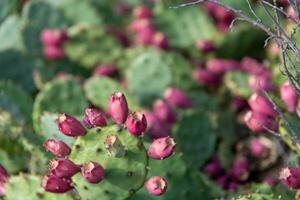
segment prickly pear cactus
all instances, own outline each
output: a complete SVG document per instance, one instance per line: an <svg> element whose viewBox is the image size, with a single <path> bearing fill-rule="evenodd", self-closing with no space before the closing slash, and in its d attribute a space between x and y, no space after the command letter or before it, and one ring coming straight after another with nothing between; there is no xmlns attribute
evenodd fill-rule
<svg viewBox="0 0 300 200"><path fill-rule="evenodd" d="M224 82L227 88L234 94L241 97L248 98L251 96L252 92L250 88L248 83L249 75L246 74L242 72L236 71L232 72L228 72L225 76Z"/></svg>
<svg viewBox="0 0 300 200"><path fill-rule="evenodd" d="M77 164L82 164L89 161L94 161L99 163L105 168L105 178L101 183L93 185L89 183L79 174L74 176L73 179L76 189L83 200L93 200L101 197L101 200L122 200L131 196L142 187L146 177L148 158L143 144L140 139L133 137L125 130L120 129L118 126L109 126L100 129L98 128L90 129L86 136L77 139L73 147L72 152L69 158ZM117 136L121 142L125 147L126 152L124 157L118 158L113 156L108 152L104 143L107 137L112 135Z"/></svg>
<svg viewBox="0 0 300 200"><path fill-rule="evenodd" d="M71 146L75 141L75 139L71 137L68 137L61 133L58 128L56 122L57 117L58 119L58 114L56 114L44 113L41 117L41 129L45 137L45 139L54 139L62 141Z"/></svg>
<svg viewBox="0 0 300 200"><path fill-rule="evenodd" d="M33 114L34 128L37 133L41 133L41 117L44 112L55 113L67 113L71 115L78 116L82 115L82 110L84 110L88 105L80 86L77 81L70 77L66 77L61 79L56 79L46 84L44 88L37 96L34 103Z"/></svg>
<svg viewBox="0 0 300 200"><path fill-rule="evenodd" d="M120 56L121 51L121 47L119 43L115 39L105 32L105 28L101 26L93 25L89 25L79 24L78 26L71 28L70 33L70 38L64 46L65 53L71 60L78 63L84 67L89 69L94 68L97 64L102 63L107 63L112 62Z"/></svg>
<svg viewBox="0 0 300 200"><path fill-rule="evenodd" d="M300 148L296 141L298 139L294 137L296 133L296 137L299 137L299 118L289 114L284 114L284 119L282 118L280 119L279 124L279 132L281 136L283 141L289 146L289 148L299 155L300 155Z"/></svg>
<svg viewBox="0 0 300 200"><path fill-rule="evenodd" d="M297 197L295 197L295 192L287 189L281 186L280 185L273 188L265 184L253 184L250 189L252 190L246 194L232 196L231 199L236 200L272 200L276 199L289 200L297 199Z"/></svg>
<svg viewBox="0 0 300 200"><path fill-rule="evenodd" d="M30 175L20 174L21 175L11 177L5 187L6 191L6 195L5 199L8 200L52 200L56 199L65 200L74 200L70 194L58 194L60 195L45 192L41 185L41 177L39 177L34 175Z"/></svg>
<svg viewBox="0 0 300 200"><path fill-rule="evenodd" d="M14 84L10 82L2 82L4 81L0 82L0 108L1 108L9 112L18 120L24 122L31 122L31 116L33 101L31 97L24 91L21 88Z"/></svg>
<svg viewBox="0 0 300 200"><path fill-rule="evenodd" d="M32 77L33 70L37 67L40 63L36 60L27 56L21 52L16 50L2 50L4 51L0 51L0 69L1 67L0 79L7 80L11 80L11 81L20 85L25 89L28 91L32 91L35 89Z"/></svg>
<svg viewBox="0 0 300 200"><path fill-rule="evenodd" d="M196 41L200 39L213 39L217 33L216 29L213 25L212 21L206 16L204 12L199 12L199 7L191 7L186 9L161 9L163 10L158 9L155 18L155 22L157 27L159 31L165 33L170 42L172 46L179 48L188 48L195 45Z"/></svg>
<svg viewBox="0 0 300 200"><path fill-rule="evenodd" d="M220 41L218 50L216 53L217 57L226 58L236 59L240 59L247 55L248 56L254 55L263 54L263 49L261 48L264 44L266 37L264 33L259 30L252 27L246 26L240 26L238 27L233 29L224 37ZM235 41L239 41L238 43ZM245 2L246 4L246 1L242 1Z"/></svg>
<svg viewBox="0 0 300 200"><path fill-rule="evenodd" d="M209 111L205 112L206 111L193 110L195 111L189 111L183 114L182 118L178 123L175 128L174 135L178 144L178 148L181 150L186 161L192 163L196 167L201 167L213 153L215 147L216 137L214 133L215 129L213 126L213 115Z"/></svg>
<svg viewBox="0 0 300 200"><path fill-rule="evenodd" d="M128 104L130 108L135 109L137 108L137 105L131 97L130 99L130 95L126 94L129 93L124 89L122 87L119 83L114 80L110 78L104 77L94 77L87 79L84 85L84 91L87 98L93 104L102 108L106 108L108 104L108 99L107 97L111 95L114 91L120 91L124 93L127 98Z"/></svg>
<svg viewBox="0 0 300 200"><path fill-rule="evenodd" d="M20 142L20 137L21 139L23 132L24 134L24 129L21 123L17 120L8 112L0 108L0 122L1 120L0 127L0 156L1 164L2 164L7 167L8 171L13 173L26 168L27 162L27 160L29 157L28 153L24 151L23 147Z"/></svg>
<svg viewBox="0 0 300 200"><path fill-rule="evenodd" d="M21 49L22 47L22 45L20 33L18 30L19 30L22 24L21 22L22 22L20 17L16 15L11 15L6 18L0 26L0 39L2 42L1 47L0 45L0 50L3 50L11 48L16 49Z"/></svg>
<svg viewBox="0 0 300 200"><path fill-rule="evenodd" d="M212 196L208 195L208 191L204 191L205 185L203 185L201 178L198 174L193 172L189 174L189 171L192 171L186 164L182 158L182 154L178 151L173 155L169 158L164 160L149 160L149 165L147 177L149 178L153 176L160 176L165 177L168 182L168 189L166 193L160 197L156 197L150 196L144 188L138 191L135 195L130 198L130 200L137 200L141 199L146 200L156 200L154 199L162 200L166 200L179 199L183 200L196 199L212 199ZM194 176L194 178L191 177L192 173Z"/></svg>
<svg viewBox="0 0 300 200"><path fill-rule="evenodd" d="M131 93L136 100L147 105L155 99L161 97L166 87L170 85L176 86L183 89L188 89L193 86L193 82L191 78L192 68L188 62L180 55L174 52L159 52L154 49L148 48L143 52L139 52L140 48L136 48L136 50L132 49L132 50L128 52L127 72L128 88Z"/></svg>
<svg viewBox="0 0 300 200"><path fill-rule="evenodd" d="M161 97L163 93L167 86L171 84L172 79L170 69L168 65L161 55L155 52L148 52L141 55L132 61L131 65L127 72L128 88L131 93L132 93L134 98L139 102L145 104L149 104L155 99Z"/></svg>
<svg viewBox="0 0 300 200"><path fill-rule="evenodd" d="M29 54L36 56L38 55L41 56L43 51L42 50L42 44L40 40L39 41L41 31L45 28L63 28L65 24L64 22L64 18L61 12L53 7L49 4L45 2L39 1L31 1L27 3L23 11L22 16L25 20L21 33L21 36L25 47Z"/></svg>
<svg viewBox="0 0 300 200"><path fill-rule="evenodd" d="M102 24L102 22L101 17L97 11L93 6L90 1L86 1L68 0L62 0L59 6L59 7L63 12L67 22L70 24L84 23L93 24L98 24L98 25Z"/></svg>

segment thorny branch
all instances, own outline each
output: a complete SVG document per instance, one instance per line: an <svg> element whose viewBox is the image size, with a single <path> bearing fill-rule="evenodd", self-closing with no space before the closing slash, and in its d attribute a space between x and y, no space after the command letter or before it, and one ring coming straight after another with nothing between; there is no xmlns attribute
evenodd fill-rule
<svg viewBox="0 0 300 200"><path fill-rule="evenodd" d="M231 25L238 20L247 22L260 29L270 36L266 39L266 44L270 39L276 42L280 48L283 56L281 54L282 63L284 71L284 75L286 75L299 96L300 96L300 84L294 74L289 71L289 64L286 60L286 56L287 52L291 52L293 56L296 61L300 62L300 50L293 39L293 35L296 33L297 29L300 25L299 19L291 19L297 25L293 29L291 36L289 36L281 25L280 25L278 13L279 12L289 19L292 18L281 8L277 7L276 0L272 4L264 0L260 0L260 3L263 7L265 11L272 21L274 26L273 29L267 25L263 23L261 19L257 16L252 7L249 1L250 0L246 0L250 9L251 13L254 15L255 19L245 14L242 10L234 8L224 3L219 0L198 0L193 2L181 4L170 8L181 8L194 5L200 4L205 2L209 2L221 6L230 11L234 13L236 16L235 20L233 21ZM289 0L290 3L300 17L300 10L298 0ZM272 15L266 6L274 10L275 16Z"/></svg>
<svg viewBox="0 0 300 200"><path fill-rule="evenodd" d="M293 37L297 31L297 30L300 25L300 11L299 0L289 0L290 5L292 6L298 17L296 19L292 17L285 11L281 8L277 6L277 1L275 0L271 3L265 0L259 0L260 5L264 8L264 10L268 17L272 20L273 24L273 29L264 23L258 16L253 9L249 0L245 0L247 3L252 15L256 18L253 18L245 14L242 10L234 8L224 3L219 0L198 0L196 1L182 4L171 8L181 8L198 4L205 2L209 2L221 6L229 11L233 12L237 17L231 22L230 29L236 21L245 21L258 28L265 32L269 36L265 42L266 44L271 40L275 41L281 50L281 63L282 67L280 69L287 78L299 96L300 96L300 85L299 78L300 74L297 72L296 67L294 62L300 62L300 51L295 42ZM272 104L274 108L279 114L284 124L291 133L291 138L293 143L300 147L300 141L298 137L296 132L289 122L284 114L268 94L267 92L264 92L266 96ZM292 21L295 25L292 30L290 37L281 25L279 18L279 13L286 17L288 19ZM279 136L279 134L275 132L264 127L267 131L276 136ZM291 67L294 73L289 72ZM273 10L273 15L271 12L269 9ZM290 57L290 51L293 57Z"/></svg>

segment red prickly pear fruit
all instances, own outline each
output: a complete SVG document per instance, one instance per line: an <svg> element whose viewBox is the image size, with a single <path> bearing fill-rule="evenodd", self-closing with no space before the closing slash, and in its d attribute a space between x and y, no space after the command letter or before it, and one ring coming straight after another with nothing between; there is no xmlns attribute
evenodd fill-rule
<svg viewBox="0 0 300 200"><path fill-rule="evenodd" d="M87 115L84 115L82 121L82 122L85 126L86 128L90 129L94 127L90 122Z"/></svg>
<svg viewBox="0 0 300 200"><path fill-rule="evenodd" d="M250 107L254 112L258 112L272 117L276 117L277 113L274 109L272 103L264 96L257 93L254 93L250 98L248 101Z"/></svg>
<svg viewBox="0 0 300 200"><path fill-rule="evenodd" d="M192 100L187 96L185 92L177 88L173 87L170 87L166 89L164 93L164 97L167 102L168 103L173 106L176 107L184 109L191 108L192 106Z"/></svg>
<svg viewBox="0 0 300 200"><path fill-rule="evenodd" d="M246 181L248 179L249 175L249 164L247 160L245 159L236 159L234 162L229 174L230 174L230 176L231 180L238 181Z"/></svg>
<svg viewBox="0 0 300 200"><path fill-rule="evenodd" d="M42 183L42 187L43 187L45 191L53 193L65 193L73 189L72 184L72 183L71 179L67 178L61 178L56 176L50 175L44 177Z"/></svg>
<svg viewBox="0 0 300 200"><path fill-rule="evenodd" d="M147 152L149 157L156 160L162 160L167 158L172 155L175 150L175 148L176 144L174 139L170 137L165 137L163 138L155 139L151 144L149 147L148 152Z"/></svg>
<svg viewBox="0 0 300 200"><path fill-rule="evenodd" d="M147 28L145 29L141 29L137 34L135 40L136 38L136 43L139 45L151 45L153 41L153 38L155 34L154 30Z"/></svg>
<svg viewBox="0 0 300 200"><path fill-rule="evenodd" d="M215 59L214 59L210 59L212 60L208 61L207 66L208 70L215 74L222 74L228 71L233 71L231 70L239 69L240 67L240 63L234 60Z"/></svg>
<svg viewBox="0 0 300 200"><path fill-rule="evenodd" d="M176 115L173 109L166 101L162 100L156 100L153 105L153 111L156 116L161 120L165 122L165 123L172 124L176 121Z"/></svg>
<svg viewBox="0 0 300 200"><path fill-rule="evenodd" d="M65 56L65 54L62 48L60 47L55 46L51 46L47 45L48 46L44 46L43 51L44 56L46 59L53 60L59 60L64 58Z"/></svg>
<svg viewBox="0 0 300 200"><path fill-rule="evenodd" d="M170 136L170 130L168 126L154 114L151 112L146 112L145 114L147 122L147 135L151 137L152 139L156 139L164 137Z"/></svg>
<svg viewBox="0 0 300 200"><path fill-rule="evenodd" d="M99 164L95 162L91 161L90 161L86 163L81 167L82 176L90 183L94 184L98 183L102 181L105 175L105 173L103 167Z"/></svg>
<svg viewBox="0 0 300 200"><path fill-rule="evenodd" d="M154 176L149 179L149 180L145 182L144 186L150 195L157 196L163 195L166 192L167 188L167 181L163 178L159 176Z"/></svg>
<svg viewBox="0 0 300 200"><path fill-rule="evenodd" d="M5 184L4 182L0 182L0 197L2 197L6 195L6 191Z"/></svg>
<svg viewBox="0 0 300 200"><path fill-rule="evenodd" d="M80 168L74 163L70 160L62 158L55 158L50 161L50 174L51 174L58 177L62 178L62 177L66 178L70 178L74 175L79 172Z"/></svg>
<svg viewBox="0 0 300 200"><path fill-rule="evenodd" d="M46 46L59 46L68 39L68 35L66 31L58 29L44 29L41 34L40 37L41 42Z"/></svg>
<svg viewBox="0 0 300 200"><path fill-rule="evenodd" d="M138 112L134 112L128 116L126 126L127 124L127 130L134 136L139 136L146 130L147 126L147 122L146 118L144 114Z"/></svg>
<svg viewBox="0 0 300 200"><path fill-rule="evenodd" d="M249 106L247 100L241 97L237 96L235 96L232 101L231 103L231 107L234 112L241 112L241 111L246 109L250 107Z"/></svg>
<svg viewBox="0 0 300 200"><path fill-rule="evenodd" d="M4 183L8 180L9 176L7 171L1 164L0 166L0 182L3 182Z"/></svg>
<svg viewBox="0 0 300 200"><path fill-rule="evenodd" d="M0 166L0 197L5 196L6 193L5 184L8 180L9 176L5 168L1 165Z"/></svg>
<svg viewBox="0 0 300 200"><path fill-rule="evenodd" d="M69 155L71 151L70 147L65 143L61 141L59 141L52 139L47 139L49 140L45 141L43 145L46 150L56 156L64 157Z"/></svg>
<svg viewBox="0 0 300 200"><path fill-rule="evenodd" d="M250 141L250 151L252 156L258 158L263 156L267 149L266 148L266 147L259 138L255 138Z"/></svg>
<svg viewBox="0 0 300 200"><path fill-rule="evenodd" d="M87 128L89 128L97 126L101 127L106 126L106 120L104 116L105 115L102 111L97 108L86 108L85 113L86 113L82 121L84 121L83 122Z"/></svg>
<svg viewBox="0 0 300 200"><path fill-rule="evenodd" d="M298 21L299 19L299 17L297 13L292 6L289 6L287 9L287 14L288 16L287 17L291 20Z"/></svg>
<svg viewBox="0 0 300 200"><path fill-rule="evenodd" d="M230 182L228 185L228 189L226 189L230 192L233 192L237 190L239 186L239 184L235 182Z"/></svg>
<svg viewBox="0 0 300 200"><path fill-rule="evenodd" d="M280 88L280 93L282 101L284 102L287 107L287 110L292 113L296 112L298 103L298 96L295 90L289 82L286 82L282 84Z"/></svg>
<svg viewBox="0 0 300 200"><path fill-rule="evenodd" d="M221 176L216 179L216 183L222 188L224 189L228 188L229 178L227 175L222 175L224 176Z"/></svg>
<svg viewBox="0 0 300 200"><path fill-rule="evenodd" d="M246 124L248 128L254 132L262 132L267 130L265 129L269 129L273 131L277 131L278 129L278 125L275 120L266 115L262 113L250 111L248 111L245 115L244 119Z"/></svg>
<svg viewBox="0 0 300 200"><path fill-rule="evenodd" d="M146 19L140 19L132 21L130 25L129 26L129 30L136 34L139 33L144 30L148 30L154 32L155 30L155 28L153 24L152 20Z"/></svg>
<svg viewBox="0 0 300 200"><path fill-rule="evenodd" d="M214 52L216 49L214 42L211 40L201 40L203 39L199 40L196 43L196 45L197 49L204 53L204 54Z"/></svg>
<svg viewBox="0 0 300 200"><path fill-rule="evenodd" d="M123 93L119 92L115 92L117 93L113 93L110 97L109 104L109 113L114 122L118 124L124 124L126 121L128 114L128 105L125 97Z"/></svg>
<svg viewBox="0 0 300 200"><path fill-rule="evenodd" d="M219 86L221 82L221 76L217 74L215 74L208 70L200 67L197 67L193 72L193 78L199 85L210 86Z"/></svg>
<svg viewBox="0 0 300 200"><path fill-rule="evenodd" d="M258 75L254 75L250 76L249 81L249 85L251 89L255 92L273 91L275 90L275 87L272 82L272 78L271 74L267 73L263 73L265 74Z"/></svg>
<svg viewBox="0 0 300 200"><path fill-rule="evenodd" d="M295 189L300 189L300 168L294 167L285 167L287 168L283 168L280 173L279 178L283 184L287 186L288 188Z"/></svg>
<svg viewBox="0 0 300 200"><path fill-rule="evenodd" d="M96 66L96 67L93 73L93 76L100 76L98 77L105 76L110 77L114 75L118 72L118 69L116 65L112 64L103 64Z"/></svg>
<svg viewBox="0 0 300 200"><path fill-rule="evenodd" d="M138 5L140 6L136 6L133 11L133 13L134 17L138 19L142 19L146 18L147 19L152 18L152 13L151 9L144 5Z"/></svg>
<svg viewBox="0 0 300 200"><path fill-rule="evenodd" d="M215 16L218 21L226 22L226 23L230 24L231 22L234 18L234 17L233 13L229 11L221 6L217 6L215 12Z"/></svg>
<svg viewBox="0 0 300 200"><path fill-rule="evenodd" d="M270 73L264 65L260 63L256 60L252 58L248 57L245 57L241 62L241 70L247 73L254 75L259 75L267 73Z"/></svg>
<svg viewBox="0 0 300 200"><path fill-rule="evenodd" d="M217 178L222 172L223 171L222 168L220 161L217 156L214 156L211 161L204 165L202 169L203 172L212 178Z"/></svg>
<svg viewBox="0 0 300 200"><path fill-rule="evenodd" d="M152 45L159 49L163 49L165 50L169 48L169 43L167 38L165 34L164 36L164 34L160 32L156 32L153 36L152 41Z"/></svg>
<svg viewBox="0 0 300 200"><path fill-rule="evenodd" d="M263 182L271 187L275 187L277 183L277 182L274 177L270 176L267 176L264 180Z"/></svg>
<svg viewBox="0 0 300 200"><path fill-rule="evenodd" d="M58 127L60 131L61 132L66 135L72 137L83 136L86 134L86 130L85 129L79 121L75 118L69 115L65 114L61 114L58 118L57 121Z"/></svg>

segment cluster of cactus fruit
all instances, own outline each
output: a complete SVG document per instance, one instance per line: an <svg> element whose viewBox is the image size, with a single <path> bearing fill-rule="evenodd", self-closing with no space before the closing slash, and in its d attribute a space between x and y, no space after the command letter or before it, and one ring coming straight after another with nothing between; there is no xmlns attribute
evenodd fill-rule
<svg viewBox="0 0 300 200"><path fill-rule="evenodd" d="M48 139L44 144L45 149L54 155L58 157L51 160L48 175L43 178L43 185L45 191L56 193L65 193L79 185L72 182L72 177L80 171L83 177L89 184L98 184L102 181L109 181L111 174L104 172L112 169L106 168L96 161L92 160L85 163L75 163L67 157L72 153L70 148L66 143L52 139ZM131 162L128 156L128 151L132 151L126 142L118 135L124 131L130 133L126 137L136 137L138 144L143 146L141 139L142 134L146 131L147 125L147 121L145 115L139 112L129 113L128 105L124 94L120 92L116 92L110 96L108 114L117 127L114 133L111 129L106 136L102 137L104 140L99 140L95 141L105 146L107 156L103 159L114 159L116 163L120 158L125 162ZM104 134L101 129L109 129L106 120L106 114L97 108L90 107L85 110L85 114L82 120L83 125L75 118L67 114L62 114L58 117L57 122L58 127L61 133L69 137L73 137L84 138L86 134L91 134L89 129L96 129L97 134ZM171 136L156 138L149 147L147 153L149 158L157 160L162 160L171 156L175 149L175 141ZM163 178L159 176L154 176L145 182L144 186L151 195L158 196L164 194L167 188L167 181ZM80 147L75 145L75 150L79 148L94 148L88 145ZM110 161L102 160L106 163ZM100 138L94 138L95 140ZM142 154L145 152L139 152Z"/></svg>

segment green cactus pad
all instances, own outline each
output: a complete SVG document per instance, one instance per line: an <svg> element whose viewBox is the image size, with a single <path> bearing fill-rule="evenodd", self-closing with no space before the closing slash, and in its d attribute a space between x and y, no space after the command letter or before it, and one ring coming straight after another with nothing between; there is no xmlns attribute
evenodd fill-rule
<svg viewBox="0 0 300 200"><path fill-rule="evenodd" d="M20 17L15 15L10 15L12 16L7 17L0 26L0 37L1 43L0 50L3 50L11 48L16 49L21 49L22 45L20 33L18 30L19 30L21 25L21 21ZM0 6L1 8L1 4Z"/></svg>
<svg viewBox="0 0 300 200"><path fill-rule="evenodd" d="M84 110L88 105L80 86L77 81L70 77L66 77L61 79L56 79L46 84L44 88L37 96L34 103L33 114L34 127L36 132L39 133L41 132L41 117L44 112L55 113L66 113L75 116L81 116L84 114Z"/></svg>
<svg viewBox="0 0 300 200"><path fill-rule="evenodd" d="M132 200L141 200L139 199L148 200L169 200L178 199L182 200L199 199L206 199L208 200L213 198L208 194L208 191L204 191L205 186L200 184L204 181L202 181L198 173L187 173L193 171L187 167L186 163L182 160L182 153L177 152L170 157L164 160L149 160L149 171L147 177L149 178L153 176L160 176L166 179L168 183L168 187L166 193L160 197L156 197L152 196L143 188L136 194L129 199ZM194 174L192 179L191 174Z"/></svg>
<svg viewBox="0 0 300 200"><path fill-rule="evenodd" d="M9 172L13 173L26 168L27 162L29 155L24 150L22 146L19 141L20 137L22 137L24 130L21 123L14 118L10 113L5 111L0 108L0 156L1 164L6 167Z"/></svg>
<svg viewBox="0 0 300 200"><path fill-rule="evenodd" d="M83 178L81 174L76 175L73 179L77 191L84 200L92 200L100 198L103 200L122 200L128 198L142 187L145 180L146 175L147 157L145 149L142 142L139 139L132 136L125 130L119 131L117 126L103 127L101 130L96 128L89 130L86 136L80 137L76 140L69 158L77 164L83 164L89 161L94 161L99 163L105 168L105 179L98 184L90 184ZM125 157L119 158L115 158L108 153L105 148L104 141L108 135L117 135L124 146L125 144L126 153Z"/></svg>
<svg viewBox="0 0 300 200"><path fill-rule="evenodd" d="M158 52L147 52L139 56L133 60L127 72L128 87L129 91L133 94L133 96L137 101L147 105L151 103L154 99L161 97L166 87L170 85L172 80L170 68L169 68L168 64Z"/></svg>
<svg viewBox="0 0 300 200"><path fill-rule="evenodd" d="M27 23L24 23L21 33L24 45L30 54L37 55L42 55L42 44L40 40L39 41L41 31L45 28L60 28L64 27L65 23L64 22L64 18L61 12L45 2L39 1L31 1L26 4L23 10L22 16L23 16Z"/></svg>
<svg viewBox="0 0 300 200"><path fill-rule="evenodd" d="M232 195L227 199L236 200L273 200L277 199L288 200L293 200L298 198L295 198L295 191L287 189L281 185L279 185L275 187L271 187L265 184L252 184L250 190L250 191L243 192L247 194L236 194Z"/></svg>
<svg viewBox="0 0 300 200"><path fill-rule="evenodd" d="M23 90L23 89L16 85L10 82L2 82L4 81L0 82L0 108L1 108L9 112L17 119L19 119L23 121L30 122L31 120L31 116L33 101L29 94L24 91Z"/></svg>
<svg viewBox="0 0 300 200"><path fill-rule="evenodd" d="M8 80L8 79L18 84L28 91L33 91L35 88L32 77L33 70L37 67L40 63L33 59L16 50L3 50L5 51L0 51L0 69L1 67L0 79Z"/></svg>
<svg viewBox="0 0 300 200"><path fill-rule="evenodd" d="M108 63L112 62L120 56L121 52L121 46L111 35L106 33L104 27L95 25L89 25L79 24L78 26L74 27L70 30L70 38L64 45L64 49L67 56L73 61L81 65L86 68L90 69L96 67L97 64L104 63Z"/></svg>
<svg viewBox="0 0 300 200"><path fill-rule="evenodd" d="M62 2L59 6L59 7L63 12L67 22L72 25L73 24L83 23L96 24L102 24L101 17L96 11L96 10L91 4L89 1L66 0L65 0L62 0Z"/></svg>
<svg viewBox="0 0 300 200"><path fill-rule="evenodd" d="M41 118L41 125L42 131L45 137L45 139L54 139L62 141L71 146L75 141L76 140L72 137L69 137L65 135L60 132L57 125L56 120L58 118L58 114L56 114L44 113Z"/></svg>
<svg viewBox="0 0 300 200"><path fill-rule="evenodd" d="M6 195L5 199L8 200L52 200L56 199L63 200L75 200L68 194L56 194L45 192L43 188L41 187L42 179L43 178L34 175L30 175L20 174L20 175L11 177L6 185Z"/></svg>
<svg viewBox="0 0 300 200"><path fill-rule="evenodd" d="M191 163L196 167L200 167L210 158L214 151L216 139L216 135L215 134L212 120L213 115L208 111L193 110L195 111L188 111L184 113L181 120L179 121L174 130L174 134L178 147L182 151L184 159Z"/></svg>
<svg viewBox="0 0 300 200"><path fill-rule="evenodd" d="M293 138L293 133L297 135L295 136L298 137L300 136L299 128L300 130L299 119L299 118L290 114L286 113L285 115L284 113L284 119L282 118L280 119L279 124L279 132L283 141L288 145L291 150L295 152L299 157L300 155L300 148L299 144L296 143L297 139L298 138ZM287 122L288 126L286 126L286 124Z"/></svg>
<svg viewBox="0 0 300 200"><path fill-rule="evenodd" d="M215 27L212 22L206 14L198 7L190 7L183 9L165 9L158 11L155 17L155 22L159 31L165 33L170 42L172 46L180 48L189 48L195 46L197 40L202 39L213 39L216 35L217 32Z"/></svg>
<svg viewBox="0 0 300 200"><path fill-rule="evenodd" d="M226 73L224 81L226 87L234 94L245 98L249 98L253 92L252 91L249 86L248 82L249 78L249 75L242 72L236 71L232 72L230 72Z"/></svg>
<svg viewBox="0 0 300 200"><path fill-rule="evenodd" d="M87 79L84 85L84 91L87 98L91 103L99 107L107 109L109 102L109 98L111 94L117 91L124 93L130 109L137 109L138 107L137 105L124 88L117 82L110 78L106 77L94 77Z"/></svg>

